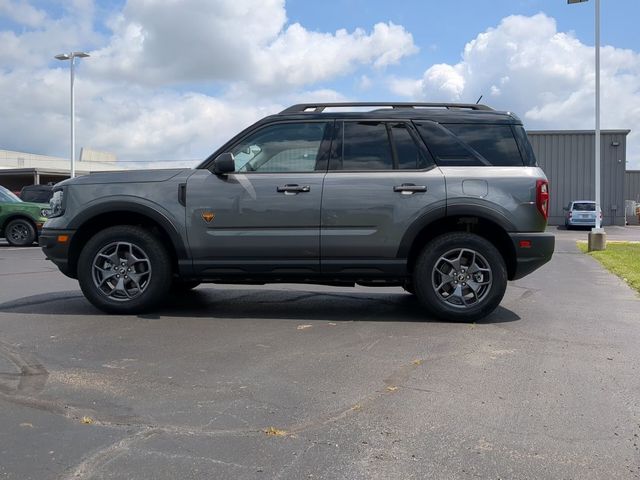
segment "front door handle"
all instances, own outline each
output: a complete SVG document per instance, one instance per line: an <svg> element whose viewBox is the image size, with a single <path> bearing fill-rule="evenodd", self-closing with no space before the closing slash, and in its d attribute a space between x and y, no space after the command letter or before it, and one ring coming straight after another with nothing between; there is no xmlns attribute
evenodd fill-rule
<svg viewBox="0 0 640 480"><path fill-rule="evenodd" d="M410 183L403 183L405 184L393 186L393 192L398 192L405 195L410 195L414 193L421 192L427 192L427 187L423 185L417 185Z"/></svg>
<svg viewBox="0 0 640 480"><path fill-rule="evenodd" d="M281 193L285 193L285 195L291 195L301 193L305 193L310 192L310 186L308 185L301 186L296 184L285 184L287 185L277 187L277 192Z"/></svg>

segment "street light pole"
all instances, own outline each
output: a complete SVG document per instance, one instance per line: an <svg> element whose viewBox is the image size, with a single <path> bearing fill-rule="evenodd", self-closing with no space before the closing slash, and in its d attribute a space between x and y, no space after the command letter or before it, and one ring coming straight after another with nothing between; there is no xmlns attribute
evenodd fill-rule
<svg viewBox="0 0 640 480"><path fill-rule="evenodd" d="M60 54L55 56L56 59L61 60L70 60L70 106L71 128L71 142L70 165L70 177L75 178L75 96L74 91L75 69L75 58L84 58L89 57L89 54L82 52L74 52L67 54Z"/></svg>
<svg viewBox="0 0 640 480"><path fill-rule="evenodd" d="M595 3L595 91L595 191L596 213L595 232L601 232L601 221L600 217L601 209L601 155L600 146L601 142L600 121L600 0L596 0Z"/></svg>
<svg viewBox="0 0 640 480"><path fill-rule="evenodd" d="M606 233L601 227L601 150L600 107L600 19L600 0L595 0L595 153L595 195L596 211L595 228L589 233L588 242L588 247L589 251L596 250L604 250L606 247ZM567 0L567 4L581 3L589 0Z"/></svg>

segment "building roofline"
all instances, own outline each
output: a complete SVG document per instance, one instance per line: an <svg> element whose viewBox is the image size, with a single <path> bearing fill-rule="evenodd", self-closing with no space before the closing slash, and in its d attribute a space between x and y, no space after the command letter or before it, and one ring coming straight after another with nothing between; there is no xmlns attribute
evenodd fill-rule
<svg viewBox="0 0 640 480"><path fill-rule="evenodd" d="M32 174L36 173L43 174L68 175L66 176L70 175L69 170L59 169L51 169L35 167L19 168L0 168L0 175L7 174L11 175ZM76 173L81 174L88 174L92 171L81 170L77 170Z"/></svg>
<svg viewBox="0 0 640 480"><path fill-rule="evenodd" d="M595 135L595 130L527 130L527 134L570 134ZM609 129L607 130L601 130L601 134L618 134L627 135L632 131L629 129Z"/></svg>

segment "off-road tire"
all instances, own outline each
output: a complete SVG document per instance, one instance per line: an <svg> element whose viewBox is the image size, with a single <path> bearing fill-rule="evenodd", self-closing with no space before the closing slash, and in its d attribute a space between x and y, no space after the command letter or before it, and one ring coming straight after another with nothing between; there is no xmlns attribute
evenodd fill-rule
<svg viewBox="0 0 640 480"><path fill-rule="evenodd" d="M13 246L29 246L33 244L37 237L35 226L29 220L22 218L19 218L12 220L6 225L4 234L8 243Z"/></svg>
<svg viewBox="0 0 640 480"><path fill-rule="evenodd" d="M84 295L94 306L108 313L123 314L134 314L146 312L158 306L165 298L171 287L172 281L172 268L169 254L159 239L151 233L137 226L121 225L107 228L94 235L86 244L81 251L78 262L78 280ZM129 258L147 257L143 262L143 268L148 268L149 272L134 272L139 266L132 265L133 273L143 277L148 274L148 279L147 283L139 282L144 288L120 288L128 295L131 290L134 294L134 298L120 298L108 296L103 290L108 290L99 286L100 280L95 277L105 270L96 266L96 262L110 257L98 254L113 248L116 244L116 258L118 254L118 248L126 252L127 245L132 245L131 249L135 253ZM121 264L117 262L117 267L127 268L126 253ZM125 270L120 276L127 275ZM106 269L113 270L107 264ZM128 285L132 286L130 278ZM108 278L107 283L112 281Z"/></svg>
<svg viewBox="0 0 640 480"><path fill-rule="evenodd" d="M461 232L453 232L438 236L425 245L418 257L413 270L413 288L418 299L424 307L438 318L448 321L471 322L489 315L500 303L506 290L507 282L507 273L504 258L492 243L484 238L474 234ZM457 276L445 275L435 268L446 269L449 264L445 258L454 258L458 251L462 252L459 263L470 262L473 257L476 267L465 269L465 265L457 269L452 267L451 272L455 271ZM486 280L488 268L491 282L483 291L482 282ZM455 288L460 288L460 293L467 292L467 295L454 295ZM457 306L451 302L459 297L462 304ZM481 294L472 289L470 285L476 286ZM479 265L487 268L479 269ZM444 281L451 278L451 282ZM469 298L469 305L465 304ZM449 287L449 293L445 292ZM442 288L437 287L444 284Z"/></svg>

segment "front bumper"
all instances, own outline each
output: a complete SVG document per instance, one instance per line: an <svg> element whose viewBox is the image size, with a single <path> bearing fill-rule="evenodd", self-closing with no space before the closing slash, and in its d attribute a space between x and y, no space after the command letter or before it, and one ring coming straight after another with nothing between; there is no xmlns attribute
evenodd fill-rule
<svg viewBox="0 0 640 480"><path fill-rule="evenodd" d="M534 271L549 261L552 257L555 245L555 238L553 234L545 233L510 233L509 235L513 243L514 249L516 253L516 261L515 268L509 279L514 280L520 279Z"/></svg>
<svg viewBox="0 0 640 480"><path fill-rule="evenodd" d="M63 230L43 228L39 235L39 244L43 251L46 257L50 260L59 268L62 273L71 278L76 278L76 271L71 271L69 259L69 251L73 235L76 230ZM65 241L62 240L66 237Z"/></svg>

